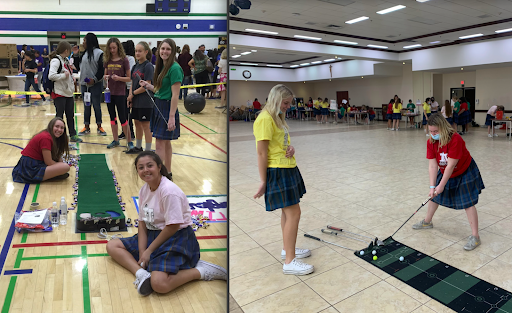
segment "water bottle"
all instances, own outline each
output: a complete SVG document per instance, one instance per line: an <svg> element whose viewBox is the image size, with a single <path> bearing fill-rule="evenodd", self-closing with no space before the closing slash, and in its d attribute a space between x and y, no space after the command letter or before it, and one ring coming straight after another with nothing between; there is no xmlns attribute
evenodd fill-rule
<svg viewBox="0 0 512 313"><path fill-rule="evenodd" d="M66 225L67 223L67 205L64 197L61 198L60 209L60 225Z"/></svg>
<svg viewBox="0 0 512 313"><path fill-rule="evenodd" d="M107 87L104 92L104 95L105 103L110 103L111 101L111 96L110 89Z"/></svg>
<svg viewBox="0 0 512 313"><path fill-rule="evenodd" d="M57 227L59 224L59 212L57 207L57 203L55 202L53 202L53 206L51 210L51 221L52 227Z"/></svg>

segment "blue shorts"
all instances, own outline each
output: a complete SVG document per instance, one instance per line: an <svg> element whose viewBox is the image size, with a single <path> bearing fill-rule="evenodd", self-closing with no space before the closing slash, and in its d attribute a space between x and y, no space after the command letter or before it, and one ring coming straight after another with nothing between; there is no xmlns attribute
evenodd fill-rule
<svg viewBox="0 0 512 313"><path fill-rule="evenodd" d="M487 114L486 117L485 125L490 126L492 125L492 120L495 118L493 117L489 114Z"/></svg>

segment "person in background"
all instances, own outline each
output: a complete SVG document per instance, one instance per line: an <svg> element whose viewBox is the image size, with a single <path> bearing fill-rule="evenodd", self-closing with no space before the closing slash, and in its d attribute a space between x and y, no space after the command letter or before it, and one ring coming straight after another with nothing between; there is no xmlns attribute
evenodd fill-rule
<svg viewBox="0 0 512 313"><path fill-rule="evenodd" d="M219 73L220 77L219 82L223 83L227 83L227 75L228 67L227 54L227 50L223 50L220 56L220 59L218 63ZM226 105L227 104L226 99L227 88L226 84L222 84L217 86L217 90L220 94L221 98L221 107Z"/></svg>
<svg viewBox="0 0 512 313"><path fill-rule="evenodd" d="M71 59L73 59L73 67L74 65L73 73L77 73L80 72L80 65L81 59L80 50L78 45L74 45L72 48L72 52Z"/></svg>
<svg viewBox="0 0 512 313"><path fill-rule="evenodd" d="M453 125L452 123L453 128L457 131L459 115L460 107L460 103L458 97L455 95L452 96L452 100L453 106L452 104L453 111L452 109L453 115Z"/></svg>
<svg viewBox="0 0 512 313"><path fill-rule="evenodd" d="M488 110L486 117L485 125L487 125L488 129L488 137L493 137L492 133L491 135L492 120L495 119L497 110L498 111L504 111L504 106L498 105L500 106L494 105ZM496 137L499 135L496 133L494 133L494 136Z"/></svg>
<svg viewBox="0 0 512 313"><path fill-rule="evenodd" d="M471 110L471 105L468 99L466 97L467 108L468 106L467 110L469 115L468 118L468 123L466 124L465 131L466 135L469 131L469 127L471 126L472 118Z"/></svg>
<svg viewBox="0 0 512 313"><path fill-rule="evenodd" d="M438 112L439 110L439 105L437 101L436 102L434 97L429 98L431 99L431 114L434 114Z"/></svg>
<svg viewBox="0 0 512 313"><path fill-rule="evenodd" d="M393 121L393 128L390 130L394 130L398 131L399 129L399 125L401 120L402 114L401 116L402 104L399 98L397 97L395 97L395 102L393 105L393 111L392 115Z"/></svg>
<svg viewBox="0 0 512 313"><path fill-rule="evenodd" d="M197 85L204 84L209 84L209 74L206 69L208 58L204 54L204 45L202 45L203 51L200 49L196 50L194 54L192 59L188 63L189 66L194 69L194 74ZM202 94L204 97L209 87L197 87L195 92Z"/></svg>
<svg viewBox="0 0 512 313"><path fill-rule="evenodd" d="M393 116L393 104L398 100L398 96L396 94L394 98L395 99L390 99L390 100L387 107L386 118L388 120L387 125L387 130L392 130Z"/></svg>
<svg viewBox="0 0 512 313"><path fill-rule="evenodd" d="M22 66L22 70L26 75L25 87L25 91L30 91L30 87L32 86L36 92L41 92L38 85L35 82L34 76L38 73L37 66L35 62L35 56L32 51L28 51L24 54L25 60ZM30 95L26 95L26 103L21 106L30 106ZM41 93L41 97L43 101L43 104L46 104L46 98Z"/></svg>
<svg viewBox="0 0 512 313"><path fill-rule="evenodd" d="M122 43L123 49L125 50L126 56L129 62L130 69L132 69L135 64L136 64L135 55L135 46L133 41L132 40L128 40L128 41ZM126 116L131 134L131 139L135 138L135 137L132 118L130 118L130 110L129 106L126 110ZM129 95L129 91L131 87L132 81L126 83L127 90L126 91L126 97L130 96ZM121 139L125 139L126 137L124 133L124 131L122 131L118 138Z"/></svg>
<svg viewBox="0 0 512 313"><path fill-rule="evenodd" d="M48 66L50 62L48 51L47 53L47 48L43 48L43 51L41 55L42 56L44 61L43 64L43 68L46 68L47 64Z"/></svg>
<svg viewBox="0 0 512 313"><path fill-rule="evenodd" d="M429 136L427 128L428 117L429 118L431 114L431 100L430 98L426 98L425 102L423 104L423 120L422 124L424 125L424 130L426 134L426 136Z"/></svg>
<svg viewBox="0 0 512 313"><path fill-rule="evenodd" d="M416 107L410 98L408 105L407 103L407 108L409 112L410 113L414 113L414 111ZM409 116L410 128L414 127L414 121L415 117L413 116Z"/></svg>
<svg viewBox="0 0 512 313"><path fill-rule="evenodd" d="M454 124L453 123L453 113L451 105L449 100L445 100L445 104L444 105L441 109L441 112L442 114L450 125Z"/></svg>
<svg viewBox="0 0 512 313"><path fill-rule="evenodd" d="M369 120L370 122L374 120L376 115L374 109L371 107L368 108Z"/></svg>
<svg viewBox="0 0 512 313"><path fill-rule="evenodd" d="M37 50L34 51L35 58L35 62L37 66L37 84L40 90L42 90L42 82L43 70L44 60L39 51Z"/></svg>
<svg viewBox="0 0 512 313"><path fill-rule="evenodd" d="M190 59L191 61L193 57L190 53L190 48L188 44L185 44L181 52L178 57L178 63L181 67L184 73L184 77L183 79L182 86L189 85L193 84L191 70L189 65ZM179 100L181 100L187 97L188 93L188 88L181 88L180 91L179 96Z"/></svg>
<svg viewBox="0 0 512 313"><path fill-rule="evenodd" d="M156 55L157 49L158 48L154 47L152 49L152 56L153 54L151 61L151 62L154 66L156 63L156 59L157 59Z"/></svg>
<svg viewBox="0 0 512 313"><path fill-rule="evenodd" d="M467 101L465 97L460 97L459 123L462 127L462 131L458 133L463 136L467 131L466 127L469 123L471 119L470 112L469 114L468 108Z"/></svg>

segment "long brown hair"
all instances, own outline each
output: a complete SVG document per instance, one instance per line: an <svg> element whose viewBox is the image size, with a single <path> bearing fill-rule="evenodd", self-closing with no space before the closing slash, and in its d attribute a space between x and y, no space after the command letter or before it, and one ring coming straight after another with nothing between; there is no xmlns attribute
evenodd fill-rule
<svg viewBox="0 0 512 313"><path fill-rule="evenodd" d="M50 53L49 58L51 59L61 54L67 50L69 50L71 54L72 48L69 42L65 41L61 41L58 45L56 50Z"/></svg>
<svg viewBox="0 0 512 313"><path fill-rule="evenodd" d="M137 165L140 158L147 156L151 157L158 167L162 167L160 169L160 174L163 176L168 177L169 173L162 161L160 157L154 152L150 151L144 151L140 153L139 153L134 162L134 165L136 173L138 173L137 170Z"/></svg>
<svg viewBox="0 0 512 313"><path fill-rule="evenodd" d="M445 100L445 114L448 118L451 117L452 117L452 109L451 104L449 100Z"/></svg>
<svg viewBox="0 0 512 313"><path fill-rule="evenodd" d="M435 113L428 118L427 125L434 126L438 127L440 137L439 140L439 148L448 144L450 141L453 135L456 131L447 121L441 113ZM430 137L430 141L432 144L436 141Z"/></svg>
<svg viewBox="0 0 512 313"><path fill-rule="evenodd" d="M58 163L64 154L69 155L69 145L67 133L66 128L66 124L63 119L59 117L56 117L51 120L47 126L47 128L43 130L36 134L36 135L46 131L51 135L53 141L51 150L52 160ZM54 125L57 121L61 121L64 125L64 132L59 138L55 137L53 130Z"/></svg>
<svg viewBox="0 0 512 313"><path fill-rule="evenodd" d="M112 57L110 50L110 44L112 43L116 43L118 50L118 55L120 58L122 60L126 58L126 54L122 45L118 38L114 37L111 37L107 42L107 44L104 53L104 63L109 63L107 62L111 61Z"/></svg>
<svg viewBox="0 0 512 313"><path fill-rule="evenodd" d="M156 61L154 74L153 81L155 82L154 86L155 92L162 87L163 80L166 75L175 61L176 51L176 43L171 39L166 37L160 44L155 54L156 56ZM168 59L164 62L160 55L160 49L165 42L171 47L171 53Z"/></svg>
<svg viewBox="0 0 512 313"><path fill-rule="evenodd" d="M148 51L146 55L146 59L149 61L151 61L152 57L152 52L150 48L148 43L144 41L142 41L137 44L138 45L139 45L143 46L144 50L146 50Z"/></svg>
<svg viewBox="0 0 512 313"><path fill-rule="evenodd" d="M188 44L185 44L182 49L181 54L190 54L190 48Z"/></svg>

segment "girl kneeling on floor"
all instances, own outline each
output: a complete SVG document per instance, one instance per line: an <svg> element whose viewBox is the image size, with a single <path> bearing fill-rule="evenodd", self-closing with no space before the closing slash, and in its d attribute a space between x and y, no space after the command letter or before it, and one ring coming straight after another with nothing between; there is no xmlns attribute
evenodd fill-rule
<svg viewBox="0 0 512 313"><path fill-rule="evenodd" d="M464 249L470 251L479 246L481 242L478 231L478 218L477 211L475 206L478 202L479 195L485 187L477 165L466 148L464 140L453 128L440 113L429 116L428 125L431 136L427 142L427 158L429 162L430 189L429 196L433 199L429 202L427 215L423 221L413 225L413 229L427 229L433 227L432 218L439 205L458 210L465 209L472 232Z"/></svg>
<svg viewBox="0 0 512 313"><path fill-rule="evenodd" d="M270 92L267 104L254 123L253 130L257 145L258 163L261 184L253 198L265 197L265 205L267 212L282 208L281 225L283 236L283 249L280 256L285 260L283 267L283 274L302 275L311 274L314 270L314 266L298 261L298 259L310 256L311 252L307 249L299 249L295 247L301 211L299 206L300 198L307 192L294 156L295 150L290 144L289 133L284 114L291 105L294 96L292 91L284 85L275 85Z"/></svg>
<svg viewBox="0 0 512 313"><path fill-rule="evenodd" d="M55 117L49 123L46 129L40 132L33 137L25 148L21 151L22 156L12 172L13 181L21 183L39 183L51 179L64 179L69 177L70 166L62 160L63 154L69 155L68 137L66 133L65 122L59 117Z"/></svg>
<svg viewBox="0 0 512 313"><path fill-rule="evenodd" d="M223 267L200 260L200 251L198 242L192 228L191 212L187 198L181 189L166 177L168 173L160 158L155 152L145 151L139 154L135 160L135 168L140 178L146 182L139 192L139 203L140 207L138 233L132 237L110 240L107 244L107 252L117 262L136 276L134 283L140 295L146 296L155 291L159 293L167 293L188 282L200 279L207 280L220 279L227 280L227 271Z"/></svg>

